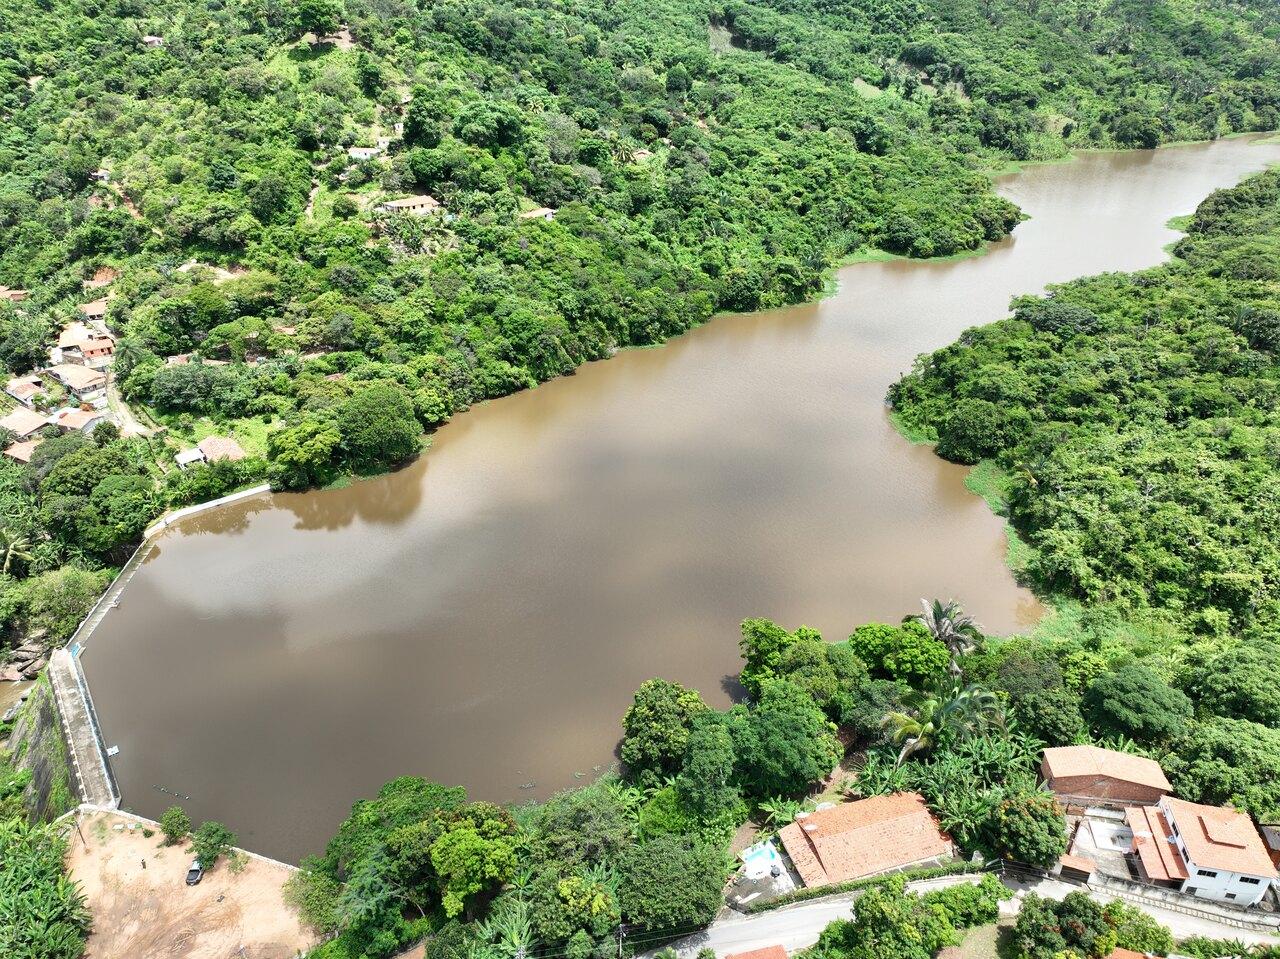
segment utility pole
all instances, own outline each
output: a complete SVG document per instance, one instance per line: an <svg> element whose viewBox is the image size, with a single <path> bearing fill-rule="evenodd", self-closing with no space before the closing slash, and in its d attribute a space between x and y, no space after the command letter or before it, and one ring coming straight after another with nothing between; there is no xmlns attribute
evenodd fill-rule
<svg viewBox="0 0 1280 959"><path fill-rule="evenodd" d="M618 928L618 959L623 959L623 942L625 938L626 932L625 924L620 922Z"/></svg>

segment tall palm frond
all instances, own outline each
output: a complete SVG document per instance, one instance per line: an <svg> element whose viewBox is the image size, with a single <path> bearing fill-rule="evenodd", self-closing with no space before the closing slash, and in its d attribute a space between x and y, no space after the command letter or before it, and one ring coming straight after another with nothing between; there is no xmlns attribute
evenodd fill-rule
<svg viewBox="0 0 1280 959"><path fill-rule="evenodd" d="M945 604L936 599L932 601L921 599L922 612L910 618L922 624L934 638L943 644L951 655L950 670L952 677L960 676L959 657L972 651L981 634L977 624L972 617L965 613L961 605L956 600L948 600Z"/></svg>

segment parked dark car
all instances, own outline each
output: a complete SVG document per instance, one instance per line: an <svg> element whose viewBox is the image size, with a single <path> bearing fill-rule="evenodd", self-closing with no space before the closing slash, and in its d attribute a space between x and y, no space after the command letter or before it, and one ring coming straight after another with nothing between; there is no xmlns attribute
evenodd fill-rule
<svg viewBox="0 0 1280 959"><path fill-rule="evenodd" d="M199 883L203 876L203 870L199 860L193 860L186 876L186 885L193 886Z"/></svg>

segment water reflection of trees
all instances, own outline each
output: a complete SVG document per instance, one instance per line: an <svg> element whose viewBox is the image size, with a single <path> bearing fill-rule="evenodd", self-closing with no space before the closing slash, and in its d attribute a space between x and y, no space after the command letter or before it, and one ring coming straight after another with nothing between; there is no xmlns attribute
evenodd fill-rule
<svg viewBox="0 0 1280 959"><path fill-rule="evenodd" d="M401 524L416 512L422 500L429 454L395 472L373 478L352 480L351 485L341 489L276 495L273 505L289 510L295 517L294 529L306 531L334 531L348 526L357 518L367 523L392 526Z"/></svg>
<svg viewBox="0 0 1280 959"><path fill-rule="evenodd" d="M264 493L249 499L228 504L179 520L172 528L178 530L185 536L214 535L239 535L249 528L252 517L275 506L272 494ZM158 554L158 547L148 560Z"/></svg>

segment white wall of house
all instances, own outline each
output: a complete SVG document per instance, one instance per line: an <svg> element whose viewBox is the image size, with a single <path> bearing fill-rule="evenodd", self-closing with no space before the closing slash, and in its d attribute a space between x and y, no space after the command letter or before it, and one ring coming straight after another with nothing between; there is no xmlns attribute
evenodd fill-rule
<svg viewBox="0 0 1280 959"><path fill-rule="evenodd" d="M1181 835L1176 835L1177 847L1190 875L1189 879L1183 882L1181 891L1201 898L1232 903L1243 906L1251 906L1259 903L1270 887L1272 879L1218 869L1209 869L1196 865L1188 855Z"/></svg>
<svg viewBox="0 0 1280 959"><path fill-rule="evenodd" d="M1252 906L1259 902L1270 887L1270 879L1220 870L1203 870L1188 860L1186 864L1191 877L1183 883L1182 891L1206 899L1228 902L1243 906Z"/></svg>

